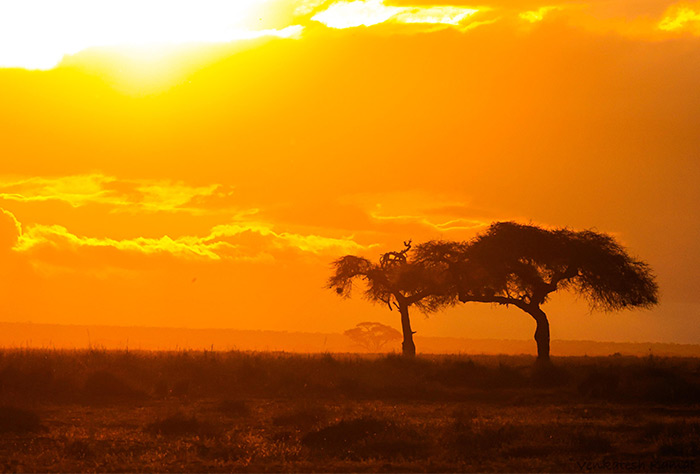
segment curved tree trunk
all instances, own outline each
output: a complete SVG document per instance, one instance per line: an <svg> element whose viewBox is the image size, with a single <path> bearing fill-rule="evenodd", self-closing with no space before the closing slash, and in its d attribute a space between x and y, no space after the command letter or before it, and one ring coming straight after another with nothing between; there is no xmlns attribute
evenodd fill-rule
<svg viewBox="0 0 700 474"><path fill-rule="evenodd" d="M399 302L399 311L401 315L401 319L403 335L402 352L404 356L413 357L417 353L413 339L413 332L411 328L409 316L408 307L405 303Z"/></svg>
<svg viewBox="0 0 700 474"><path fill-rule="evenodd" d="M538 362L550 362L550 332L549 323L546 314L537 305L527 311L535 320L537 324L536 330L534 336L537 346L537 350L538 354L537 359Z"/></svg>

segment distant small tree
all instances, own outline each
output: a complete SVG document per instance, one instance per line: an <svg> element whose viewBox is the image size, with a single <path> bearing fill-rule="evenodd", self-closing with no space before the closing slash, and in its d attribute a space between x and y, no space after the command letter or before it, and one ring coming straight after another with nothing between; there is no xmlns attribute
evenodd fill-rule
<svg viewBox="0 0 700 474"><path fill-rule="evenodd" d="M570 289L584 296L593 308L609 311L637 307L650 307L658 303L658 287L650 267L644 262L630 257L626 251L612 236L588 230L578 232L563 228L551 230L509 222L496 222L485 232L469 242L432 241L420 245L416 251L416 261L425 266L444 266L452 276L449 284L461 302L482 302L516 306L533 317L536 322L535 336L539 361L550 361L550 332L548 319L541 306L553 292L563 289Z"/></svg>
<svg viewBox="0 0 700 474"><path fill-rule="evenodd" d="M384 253L381 257L379 263L375 264L365 258L352 255L346 255L333 262L334 273L328 281L327 288L335 290L341 297L349 297L355 280L362 280L366 283L365 297L372 302L386 304L391 311L393 305L399 310L403 334L402 353L407 356L414 356L416 351L409 316L409 307L414 305L426 314L457 302L456 297L445 292L448 287L445 280L446 275L436 267L428 267L414 261L408 256L411 249L411 241L404 242L405 249L401 251Z"/></svg>
<svg viewBox="0 0 700 474"><path fill-rule="evenodd" d="M388 343L394 341L399 341L402 337L400 332L390 326L377 322L363 322L358 324L354 328L344 331L344 335L347 336L356 343L371 351L378 352Z"/></svg>

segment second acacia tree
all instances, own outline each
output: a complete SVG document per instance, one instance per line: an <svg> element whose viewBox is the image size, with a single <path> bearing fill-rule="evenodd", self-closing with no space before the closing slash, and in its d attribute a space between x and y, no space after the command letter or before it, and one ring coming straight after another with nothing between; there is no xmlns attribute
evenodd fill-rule
<svg viewBox="0 0 700 474"><path fill-rule="evenodd" d="M333 264L334 272L328 282L328 288L333 289L341 296L349 297L355 281L359 280L365 283L365 295L370 301L387 305L389 309L396 308L400 312L403 336L402 353L407 356L414 356L416 352L408 309L413 305L426 314L457 303L455 295L449 293L446 283L447 275L442 267L433 265L425 265L411 258L411 241L404 243L405 248L401 251L383 253L378 263L373 263L368 259L352 255L347 255L336 260Z"/></svg>

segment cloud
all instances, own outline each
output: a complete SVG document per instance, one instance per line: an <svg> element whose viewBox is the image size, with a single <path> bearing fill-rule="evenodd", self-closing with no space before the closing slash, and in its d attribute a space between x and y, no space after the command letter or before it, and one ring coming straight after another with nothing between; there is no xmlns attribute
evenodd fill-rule
<svg viewBox="0 0 700 474"><path fill-rule="evenodd" d="M204 257L216 260L221 259L216 250L226 243L209 243L197 238L185 237L173 239L166 235L158 239L138 237L139 238L117 240L109 238L101 238L78 236L69 232L65 227L58 225L45 225L37 224L29 227L20 237L13 250L20 252L27 252L38 247L49 246L60 249L75 250L85 247L90 248L104 247L129 252L136 252L145 254L166 253L178 256L195 256Z"/></svg>
<svg viewBox="0 0 700 474"><path fill-rule="evenodd" d="M458 26L461 22L479 11L478 9L469 8L454 6L435 6L433 7L422 7L408 8L397 15L395 21L399 23L412 24L410 23L427 24L441 24L453 26Z"/></svg>
<svg viewBox="0 0 700 474"><path fill-rule="evenodd" d="M392 221L400 223L415 223L420 224L441 232L472 230L487 226L489 222L476 219L457 218L444 220L444 219L434 221L427 217L415 215L382 215L375 213L371 213L371 218L382 221Z"/></svg>
<svg viewBox="0 0 700 474"><path fill-rule="evenodd" d="M17 244L18 239L22 232L20 223L18 221L12 213L4 209L0 208L0 253L4 253L8 251Z"/></svg>
<svg viewBox="0 0 700 474"><path fill-rule="evenodd" d="M677 4L672 6L667 10L662 19L658 24L658 29L669 32L689 32L700 36L700 3L696 4Z"/></svg>
<svg viewBox="0 0 700 474"><path fill-rule="evenodd" d="M437 5L430 1L416 0L416 6L408 0L356 0L341 0L330 4L310 18L336 30L362 26L369 27L387 24L402 26L409 29L411 25L428 25L450 28L465 32L480 26L503 22L507 28L519 29L523 22L535 25L550 16L568 27L581 29L593 34L604 34L615 33L621 36L642 40L663 40L671 33L685 32L700 36L700 3L682 3L672 4L667 0L656 2L591 1L586 3L568 2L533 7L531 2L485 2L477 6L466 6L460 1L458 5L443 4ZM414 28L405 32L416 32Z"/></svg>
<svg viewBox="0 0 700 474"><path fill-rule="evenodd" d="M302 0L297 2L294 11L294 15L299 16L307 15L313 13L317 9L330 1L328 0Z"/></svg>
<svg viewBox="0 0 700 474"><path fill-rule="evenodd" d="M351 195L345 198L345 203L361 209L368 218L367 229L388 236L400 235L418 240L439 238L449 232L449 238L458 239L468 238L476 231L488 225L495 220L501 220L503 216L488 210L475 209L468 204L469 198L418 191L404 192L372 193Z"/></svg>
<svg viewBox="0 0 700 474"><path fill-rule="evenodd" d="M49 178L37 177L22 179L0 179L0 200L23 202L45 202L54 201L63 202L75 208L91 205L102 205L111 207L114 211L131 212L183 212L193 214L202 214L219 212L229 204L233 193L233 187L216 184L202 186L193 186L181 182L166 180L126 180L95 173L93 174Z"/></svg>
<svg viewBox="0 0 700 474"><path fill-rule="evenodd" d="M465 5L462 0L440 4L427 0L366 0L210 0L170 2L166 0L151 0L145 3L134 0L104 0L97 2L86 0L5 0L0 3L0 67L19 67L29 69L50 69L57 66L63 58L91 48L137 48L139 56L163 58L163 48L179 47L184 44L220 44L259 38L300 38L310 20L338 29L387 24L398 25L410 32L450 28L465 32L480 26L506 20L512 29L522 22L537 23L557 10L570 11L564 18L567 25L583 28L590 32L605 33L612 31L627 37L659 39L658 33L689 32L700 36L700 8L697 4L683 3L674 5L660 18L660 13L671 3L667 0L635 2L617 0L594 0L584 3L568 1L542 6L528 2L487 2L477 5Z"/></svg>
<svg viewBox="0 0 700 474"><path fill-rule="evenodd" d="M237 223L220 225L213 228L207 240L216 241L239 236L247 232L253 233L268 238L273 248L293 248L305 252L316 254L327 252L339 253L360 251L372 246L365 246L355 242L353 236L339 238L327 237L315 234L302 234L291 232L273 230L273 226L266 223L247 222L249 223Z"/></svg>
<svg viewBox="0 0 700 474"><path fill-rule="evenodd" d="M561 6L545 6L539 8L535 10L526 11L519 14L520 18L531 23L542 21L547 14L553 11L561 10L565 7Z"/></svg>
<svg viewBox="0 0 700 474"><path fill-rule="evenodd" d="M354 241L352 237L338 238L317 235L275 231L270 224L251 222L241 222L215 226L207 236L182 236L175 238L165 235L159 238L150 238L140 237L125 239L101 238L75 235L61 225L48 225L36 224L30 226L16 237L13 249L20 253L28 253L47 248L59 251L71 251L78 252L84 249L110 249L132 254L153 255L169 255L180 258L196 258L208 260L258 260L277 250L293 250L312 254L353 252L369 248Z"/></svg>
<svg viewBox="0 0 700 474"><path fill-rule="evenodd" d="M352 1L340 1L332 4L325 10L313 16L312 20L322 23L331 28L341 29L362 26L370 26L388 22L403 24L430 24L437 25L458 26L467 18L476 13L478 9L459 6L418 6L414 7L385 5L384 0L356 0Z"/></svg>

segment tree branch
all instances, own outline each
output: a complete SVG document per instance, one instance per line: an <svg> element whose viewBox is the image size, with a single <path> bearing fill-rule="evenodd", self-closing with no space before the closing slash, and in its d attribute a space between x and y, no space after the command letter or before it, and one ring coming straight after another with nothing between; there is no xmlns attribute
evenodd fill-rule
<svg viewBox="0 0 700 474"><path fill-rule="evenodd" d="M553 287L552 291L556 290L558 283L564 280L567 280L576 277L578 274L578 268L572 266L568 266L565 271L561 272L555 272L550 281L549 285Z"/></svg>
<svg viewBox="0 0 700 474"><path fill-rule="evenodd" d="M525 311L528 305L524 301L519 299L499 296L477 296L460 294L459 297L460 302L464 303L469 302L473 302L494 303L502 305L514 305Z"/></svg>
<svg viewBox="0 0 700 474"><path fill-rule="evenodd" d="M411 305L417 302L430 295L431 291L425 290L424 291L417 293L410 297L405 298L408 305Z"/></svg>
<svg viewBox="0 0 700 474"><path fill-rule="evenodd" d="M559 271L555 272L552 276L549 283L543 281L533 296L532 301L538 305L543 303L548 294L552 293L558 289L558 285L561 281L571 279L578 275L578 270L576 267L568 266L563 272Z"/></svg>

